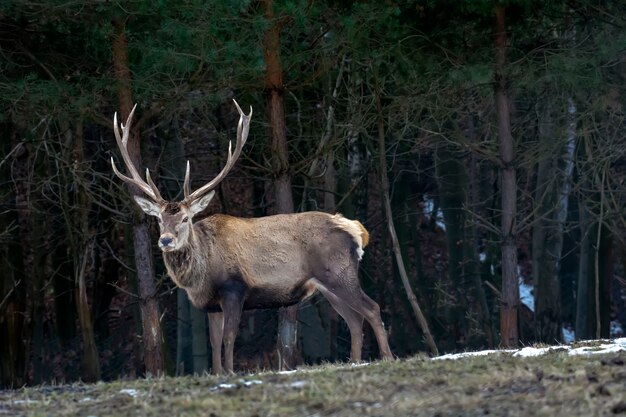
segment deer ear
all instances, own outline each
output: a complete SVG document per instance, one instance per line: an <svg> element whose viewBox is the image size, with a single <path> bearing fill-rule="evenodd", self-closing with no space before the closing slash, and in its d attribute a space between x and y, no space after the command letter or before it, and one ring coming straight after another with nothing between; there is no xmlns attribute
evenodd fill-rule
<svg viewBox="0 0 626 417"><path fill-rule="evenodd" d="M208 205L214 196L215 192L216 191L211 191L201 198L196 200L192 203L190 208L192 212L193 216L194 215L204 210Z"/></svg>
<svg viewBox="0 0 626 417"><path fill-rule="evenodd" d="M160 206L154 202L148 199L138 196L133 196L134 199L139 206L146 214L158 217L160 216Z"/></svg>

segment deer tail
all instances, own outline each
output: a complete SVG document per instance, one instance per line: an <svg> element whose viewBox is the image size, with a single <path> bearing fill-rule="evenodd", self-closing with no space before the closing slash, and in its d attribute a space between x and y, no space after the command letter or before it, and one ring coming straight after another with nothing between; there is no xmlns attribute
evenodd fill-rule
<svg viewBox="0 0 626 417"><path fill-rule="evenodd" d="M339 214L333 216L336 226L350 235L356 245L356 252L360 261L364 253L363 249L369 242L369 234L363 225L358 221L354 220L350 220L345 218Z"/></svg>
<svg viewBox="0 0 626 417"><path fill-rule="evenodd" d="M352 221L357 225L360 231L360 234L362 243L362 247L365 248L369 243L369 237L370 239L369 233L363 225L357 220Z"/></svg>

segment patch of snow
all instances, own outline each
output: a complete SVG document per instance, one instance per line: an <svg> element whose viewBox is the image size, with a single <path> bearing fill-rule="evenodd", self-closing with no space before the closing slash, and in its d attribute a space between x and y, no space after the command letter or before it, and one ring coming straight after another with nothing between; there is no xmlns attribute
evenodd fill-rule
<svg viewBox="0 0 626 417"><path fill-rule="evenodd" d="M477 356L483 356L493 354L503 353L510 352L515 352L515 350L482 350L484 351L467 352L452 354L447 354L439 356L432 358L434 360L446 360L450 359L454 360L466 357Z"/></svg>
<svg viewBox="0 0 626 417"><path fill-rule="evenodd" d="M438 208L436 213L433 213L435 205L434 203L434 199L426 195L423 198L424 206L424 210L425 214L428 214L431 218L435 218L437 226L439 226L442 230L446 230L442 211Z"/></svg>
<svg viewBox="0 0 626 417"><path fill-rule="evenodd" d="M292 388L302 388L308 385L308 382L303 380L299 380L295 381L289 385Z"/></svg>
<svg viewBox="0 0 626 417"><path fill-rule="evenodd" d="M612 353L626 351L626 338L619 338L621 339L616 339L611 343L602 344L597 346L584 346L572 349L569 352L570 355L584 355L597 354Z"/></svg>
<svg viewBox="0 0 626 417"><path fill-rule="evenodd" d="M93 398L89 397L85 397L79 400L80 403L81 401L81 403L93 401Z"/></svg>
<svg viewBox="0 0 626 417"><path fill-rule="evenodd" d="M615 343L626 348L626 337L624 337L620 338L614 339L614 343Z"/></svg>
<svg viewBox="0 0 626 417"><path fill-rule="evenodd" d="M624 336L624 330L620 322L613 320L610 324L610 336L613 337L617 337Z"/></svg>
<svg viewBox="0 0 626 417"><path fill-rule="evenodd" d="M552 351L569 350L569 347L565 346L552 346L544 348L525 347L513 353L513 357L529 357L540 356L548 353Z"/></svg>
<svg viewBox="0 0 626 417"><path fill-rule="evenodd" d="M237 385L235 384L221 383L223 384L219 384L213 389L232 389L237 387Z"/></svg>
<svg viewBox="0 0 626 417"><path fill-rule="evenodd" d="M575 332L572 328L568 327L563 327L563 336L564 342L568 344L572 343L575 339Z"/></svg>
<svg viewBox="0 0 626 417"><path fill-rule="evenodd" d="M241 379L236 383L222 383L215 386L209 389L211 391L215 391L227 389L232 389L243 386L244 387L249 387L254 385L258 385L264 382L260 380L247 380Z"/></svg>
<svg viewBox="0 0 626 417"><path fill-rule="evenodd" d="M535 312L534 297L533 292L534 288L532 285L526 284L520 270L519 265L517 268L518 281L520 297L520 301L525 305L532 311Z"/></svg>
<svg viewBox="0 0 626 417"><path fill-rule="evenodd" d="M246 381L241 381L242 384L247 387L254 385L258 385L263 383L263 381L259 380L248 380Z"/></svg>
<svg viewBox="0 0 626 417"><path fill-rule="evenodd" d="M25 399L27 400L15 400L11 402L14 404L23 404L27 405L32 404L36 404L40 402L36 400Z"/></svg>
<svg viewBox="0 0 626 417"><path fill-rule="evenodd" d="M371 403L358 402L354 402L353 405L354 408L376 408L374 409L382 408L382 404L377 402L369 404Z"/></svg>
<svg viewBox="0 0 626 417"><path fill-rule="evenodd" d="M448 354L432 358L434 360L452 360L474 356L483 356L493 354L511 353L515 357L531 357L543 355L552 352L557 352L561 351L566 352L570 355L578 355L585 354L585 355L621 352L626 351L626 337L608 341L599 345L595 345L591 344L587 346L582 346L574 348L567 345L560 345L541 348L529 347L525 347L520 349L506 350L487 350L472 352L466 352L455 354Z"/></svg>
<svg viewBox="0 0 626 417"><path fill-rule="evenodd" d="M479 255L479 261L481 262L485 262L487 258L487 254L484 252L480 252Z"/></svg>
<svg viewBox="0 0 626 417"><path fill-rule="evenodd" d="M278 374L285 375L289 375L294 373L298 371L295 370L290 370L286 371L279 371Z"/></svg>
<svg viewBox="0 0 626 417"><path fill-rule="evenodd" d="M133 389L121 389L119 392L123 394L126 394L134 398L135 398L141 395L137 390Z"/></svg>
<svg viewBox="0 0 626 417"><path fill-rule="evenodd" d="M357 367L368 366L371 364L368 362L362 362L358 363L351 363L350 366L353 367Z"/></svg>

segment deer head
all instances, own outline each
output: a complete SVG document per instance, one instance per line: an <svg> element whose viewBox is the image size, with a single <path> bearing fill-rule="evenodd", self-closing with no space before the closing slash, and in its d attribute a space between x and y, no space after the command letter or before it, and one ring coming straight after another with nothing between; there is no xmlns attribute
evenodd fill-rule
<svg viewBox="0 0 626 417"><path fill-rule="evenodd" d="M132 119L136 106L134 106L127 119L126 124L121 125L122 133L120 136L116 112L114 116L114 132L118 146L130 177L123 174L118 170L112 157L111 162L114 173L127 184L135 186L143 192L147 198L136 195L132 196L137 204L147 214L155 217L159 220L160 234L158 245L164 252L175 251L185 246L192 231L192 218L207 207L214 195L214 190L232 168L238 158L247 139L252 112L252 107L248 115L244 114L237 102L233 100L240 115L237 131L236 143L234 153L232 149L232 143L229 143L228 157L225 165L221 172L212 180L193 192L190 192L190 165L188 160L183 187L184 199L179 202L173 202L163 199L155 184L152 180L148 169L146 169L146 182L142 179L134 165L128 152L127 145L130 132Z"/></svg>

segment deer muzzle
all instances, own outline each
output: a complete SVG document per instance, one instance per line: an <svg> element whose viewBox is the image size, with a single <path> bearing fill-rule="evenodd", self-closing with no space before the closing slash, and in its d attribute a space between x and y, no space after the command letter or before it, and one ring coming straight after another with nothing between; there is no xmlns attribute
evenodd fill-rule
<svg viewBox="0 0 626 417"><path fill-rule="evenodd" d="M176 247L177 240L175 236L169 233L165 233L160 236L158 243L159 248L163 251L171 251L175 249Z"/></svg>

